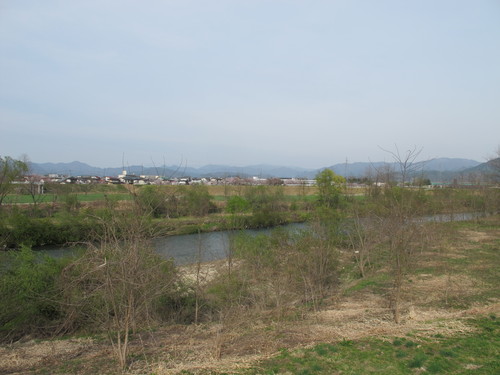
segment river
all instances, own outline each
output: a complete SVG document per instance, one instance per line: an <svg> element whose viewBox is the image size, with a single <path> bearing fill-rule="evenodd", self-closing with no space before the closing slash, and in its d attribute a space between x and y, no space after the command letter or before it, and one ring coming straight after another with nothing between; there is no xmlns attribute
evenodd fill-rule
<svg viewBox="0 0 500 375"><path fill-rule="evenodd" d="M231 236L237 235L239 231L222 231L216 232L162 237L153 239L153 244L157 252L163 257L167 259L173 258L177 265L183 265L199 261L204 262L212 261L226 258L230 251ZM486 216L485 213L465 213L443 214L422 217L421 221L432 221L441 222L470 220ZM63 247L46 247L39 249L42 253L57 257L76 255L82 249ZM308 228L306 223L293 223L280 227L286 230L295 231ZM273 229L248 229L241 231L250 235L269 234Z"/></svg>

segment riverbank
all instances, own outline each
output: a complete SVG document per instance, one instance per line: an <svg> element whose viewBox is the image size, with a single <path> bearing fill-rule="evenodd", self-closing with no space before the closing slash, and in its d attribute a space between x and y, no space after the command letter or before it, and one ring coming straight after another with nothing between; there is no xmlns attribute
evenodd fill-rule
<svg viewBox="0 0 500 375"><path fill-rule="evenodd" d="M4 250L18 248L26 244L36 249L46 246L57 247L63 247L70 244L87 242L93 240L101 231L101 221L96 215L88 215L84 213L77 215L60 215L56 217L48 217L38 218L19 214L0 221L0 235L3 241L0 245ZM149 224L152 237L161 237L214 232L227 230L256 229L267 227L254 220L251 214L237 214L216 213L205 216L199 217L164 218L151 219ZM298 212L283 212L278 219L270 222L271 226L277 226L292 223L298 223L306 221L310 214L304 211Z"/></svg>
<svg viewBox="0 0 500 375"><path fill-rule="evenodd" d="M403 288L403 303L401 324L394 323L386 298L391 283L387 276L387 269L382 268L362 278L351 279L346 269L342 275L343 287L316 310L304 308L300 314L288 315L275 320L269 312L260 314L236 307L231 314L222 315L213 321L196 324L158 325L147 331L138 331L130 337L130 361L125 371L119 370L106 338L102 335L74 336L48 340L24 340L0 347L0 373L19 374L67 374L88 375L97 373L118 374L227 374L300 373L331 374L342 369L364 374L368 368L373 373L395 374L430 373L494 373L499 367L498 351L500 347L500 299L498 266L499 262L500 217L494 216L469 222L431 223L435 230L432 245L421 249ZM227 274L227 261L220 261L202 265L200 276L215 277L221 271ZM195 265L180 269L195 285L197 269ZM345 253L343 259L348 260L349 254Z"/></svg>
<svg viewBox="0 0 500 375"><path fill-rule="evenodd" d="M229 230L252 229L259 229L295 223L301 223L307 221L311 216L311 212L305 211L297 211L295 212L286 212L280 216L278 220L272 222L273 225L267 226L253 220L252 213L231 214L223 213L212 214L204 217L193 217L173 219L156 219L152 222L157 226L158 235L165 236L180 235L215 232Z"/></svg>
<svg viewBox="0 0 500 375"><path fill-rule="evenodd" d="M420 216L464 212L498 211L498 191L490 189L474 191L455 189L446 189L431 191L394 188L369 192L362 196L347 194L342 196L334 210L326 210L318 200L316 187L305 191L288 187L266 186L220 186L211 190L194 186L181 188L148 186L143 188L134 187L130 193L118 192L111 194L100 193L103 199L83 203L82 197L95 198L95 194L73 193L59 197L57 202L3 206L0 215L0 248L19 248L22 244L34 247L49 245L62 245L70 243L90 241L101 235L103 221L116 214L142 216L148 221L152 237L212 232L226 230L257 228L267 228L290 223L303 222L314 216L320 220L321 216L328 215L364 217L373 215L383 217L391 214L391 206L403 198L414 207L412 215ZM120 200L126 195L128 200Z"/></svg>

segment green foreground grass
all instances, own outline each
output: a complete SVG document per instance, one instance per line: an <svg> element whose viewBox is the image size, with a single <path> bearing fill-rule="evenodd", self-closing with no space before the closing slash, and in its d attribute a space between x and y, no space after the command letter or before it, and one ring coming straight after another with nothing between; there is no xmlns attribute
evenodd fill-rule
<svg viewBox="0 0 500 375"><path fill-rule="evenodd" d="M471 333L459 336L447 337L437 334L432 337L423 337L415 335L409 335L405 337L369 338L361 340L319 344L311 348L290 352L283 349L279 355L243 372L245 374L354 374L382 374L391 375L424 373L435 374L500 374L500 321L496 316L492 315L484 318L471 320L467 323L475 330Z"/></svg>

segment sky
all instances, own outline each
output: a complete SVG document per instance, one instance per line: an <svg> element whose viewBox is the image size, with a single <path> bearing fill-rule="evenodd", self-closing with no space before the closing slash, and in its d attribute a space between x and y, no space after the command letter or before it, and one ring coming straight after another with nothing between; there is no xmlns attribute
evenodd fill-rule
<svg viewBox="0 0 500 375"><path fill-rule="evenodd" d="M392 160L387 150L422 149L419 158L454 157L485 161L500 146L500 0L363 0L208 0L58 0L0 0L0 156L19 157L25 153L33 162L69 162L77 160L98 167L114 167L124 165L187 165L193 167L214 164L241 166L263 164L320 168L338 163Z"/></svg>

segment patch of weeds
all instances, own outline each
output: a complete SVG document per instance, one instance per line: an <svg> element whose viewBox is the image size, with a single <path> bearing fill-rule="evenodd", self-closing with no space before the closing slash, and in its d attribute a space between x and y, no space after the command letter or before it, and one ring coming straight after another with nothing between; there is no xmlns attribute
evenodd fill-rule
<svg viewBox="0 0 500 375"><path fill-rule="evenodd" d="M319 356L326 356L332 353L338 352L335 346L331 344L325 344L327 343L324 344L320 344L316 345L313 349Z"/></svg>
<svg viewBox="0 0 500 375"><path fill-rule="evenodd" d="M412 341L409 340L405 342L404 345L407 349L408 348L416 347L418 344Z"/></svg>
<svg viewBox="0 0 500 375"><path fill-rule="evenodd" d="M478 298L476 297L478 296L468 297L470 298L463 296L455 296L453 297L448 297L447 302L442 304L445 307L451 309L456 309L460 310L469 308L474 301L472 299Z"/></svg>
<svg viewBox="0 0 500 375"><path fill-rule="evenodd" d="M415 275L421 278L424 278L424 275L434 275L436 271L436 266L427 266L423 267L419 267L414 270Z"/></svg>
<svg viewBox="0 0 500 375"><path fill-rule="evenodd" d="M436 357L437 358L432 358L427 365L426 368L429 373L443 373L447 372L453 367L448 359Z"/></svg>
<svg viewBox="0 0 500 375"><path fill-rule="evenodd" d="M404 344L405 339L403 338L395 338L393 341L393 345L396 346L400 346Z"/></svg>
<svg viewBox="0 0 500 375"><path fill-rule="evenodd" d="M50 374L67 374L78 373L85 364L85 361L81 359L72 359L74 360L69 360L62 362L59 366L55 366L48 368L43 368L39 370L43 372L36 372L36 374L44 374L48 369Z"/></svg>
<svg viewBox="0 0 500 375"><path fill-rule="evenodd" d="M35 369L34 372L35 375L50 375L54 372L51 369L43 368L39 369Z"/></svg>
<svg viewBox="0 0 500 375"><path fill-rule="evenodd" d="M147 358L146 354L142 353L130 353L129 356L129 361L131 362L135 362L140 361L147 360Z"/></svg>
<svg viewBox="0 0 500 375"><path fill-rule="evenodd" d="M363 279L347 290L346 289L346 293L354 292L357 291L362 290L368 287L375 286L376 284L376 282L372 280L367 279Z"/></svg>
<svg viewBox="0 0 500 375"><path fill-rule="evenodd" d="M398 358L398 359L407 357L408 353L402 350L397 350L395 353L395 357Z"/></svg>
<svg viewBox="0 0 500 375"><path fill-rule="evenodd" d="M290 356L290 353L288 349L286 348L283 348L279 349L280 354L279 356L283 358L286 358Z"/></svg>
<svg viewBox="0 0 500 375"><path fill-rule="evenodd" d="M346 340L345 337L340 343L339 341L339 345L341 345L345 347L352 347L354 343L354 342L350 340Z"/></svg>
<svg viewBox="0 0 500 375"><path fill-rule="evenodd" d="M444 357L455 357L458 355L451 349L443 349L441 350L440 350L439 354Z"/></svg>
<svg viewBox="0 0 500 375"><path fill-rule="evenodd" d="M428 357L427 356L424 352L420 351L418 351L413 358L413 359L408 362L408 367L413 368L419 368L423 367L424 364Z"/></svg>
<svg viewBox="0 0 500 375"><path fill-rule="evenodd" d="M383 293L387 287L389 282L390 282L390 278L388 274L378 274L371 277L364 278L359 280L356 284L349 288L344 291L345 295L350 295L353 293L363 290L368 290L378 294L379 293Z"/></svg>

